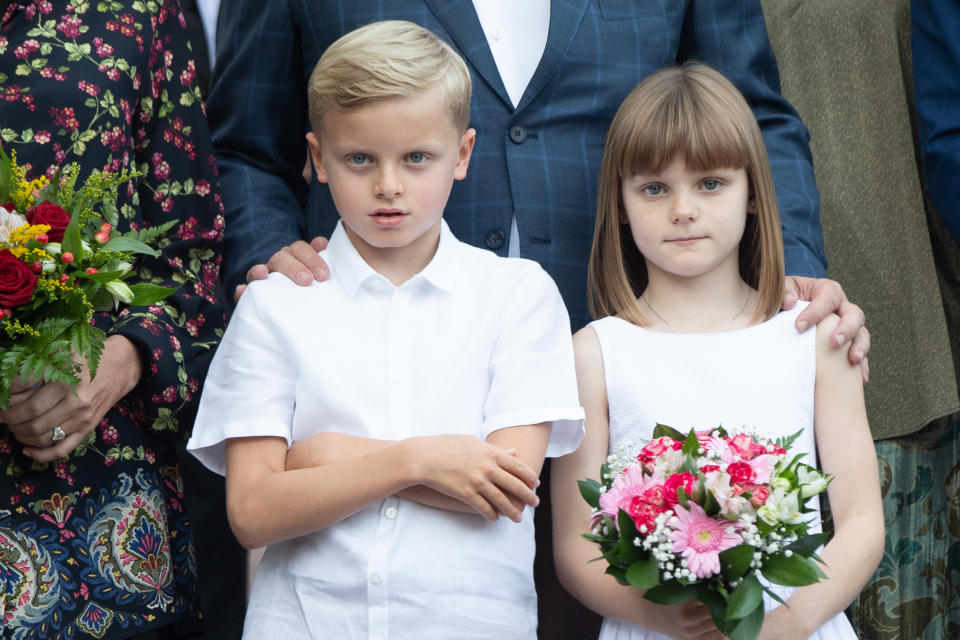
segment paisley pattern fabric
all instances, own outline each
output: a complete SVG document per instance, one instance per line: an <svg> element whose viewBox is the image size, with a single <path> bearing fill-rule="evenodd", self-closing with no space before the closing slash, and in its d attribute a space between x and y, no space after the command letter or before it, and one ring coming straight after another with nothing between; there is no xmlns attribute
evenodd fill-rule
<svg viewBox="0 0 960 640"><path fill-rule="evenodd" d="M161 256L140 262L140 278L179 290L153 307L123 307L115 314L98 314L94 322L109 334L120 333L137 344L146 367L140 385L114 407L71 455L52 464L38 464L25 457L7 427L0 423L0 612L3 639L123 638L196 617L196 566L189 518L183 506L183 481L176 455L177 442L189 436L206 367L227 320L218 281L223 224L210 138L195 81L194 62L175 0L43 0L0 2L0 138L7 152L16 152L19 164L31 166L31 177L53 174L57 165L78 161L82 178L93 169L136 168L143 176L120 193L120 230L178 220L163 242Z"/></svg>
<svg viewBox="0 0 960 640"><path fill-rule="evenodd" d="M921 431L905 437L875 442L880 465L886 533L884 556L877 570L848 612L861 638L871 640L941 640L960 637L960 412L933 422Z"/></svg>

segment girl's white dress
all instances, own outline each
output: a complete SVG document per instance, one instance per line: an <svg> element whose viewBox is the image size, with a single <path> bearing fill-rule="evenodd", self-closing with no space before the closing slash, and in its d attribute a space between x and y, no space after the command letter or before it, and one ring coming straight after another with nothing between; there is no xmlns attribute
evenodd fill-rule
<svg viewBox="0 0 960 640"><path fill-rule="evenodd" d="M803 428L803 433L791 447L791 452L806 452L806 463L817 463L813 429L816 362L815 328L800 335L793 326L804 302L792 310L780 313L769 321L741 330L707 334L676 334L650 331L611 316L591 323L601 345L610 418L610 452L623 443L642 443L650 439L658 421L686 433L692 427L702 429L721 425L729 431L748 431L769 437L788 436ZM604 619L600 640L656 640L667 636L618 620ZM856 639L855 631L841 612L820 628L811 638L822 640ZM771 588L786 601L794 589L775 585ZM817 510L812 531L820 531L819 504L815 499L812 504ZM769 610L781 605L764 593L765 608Z"/></svg>

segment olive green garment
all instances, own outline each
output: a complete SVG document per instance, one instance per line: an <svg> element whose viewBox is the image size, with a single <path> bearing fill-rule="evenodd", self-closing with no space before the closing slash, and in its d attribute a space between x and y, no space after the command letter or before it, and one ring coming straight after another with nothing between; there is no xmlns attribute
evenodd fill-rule
<svg viewBox="0 0 960 640"><path fill-rule="evenodd" d="M762 0L769 34L779 64L783 95L794 105L810 131L816 178L821 197L821 217L830 277L840 282L849 298L864 309L873 341L869 356L871 377L865 391L870 424L875 440L911 434L935 419L958 410L958 375L951 352L947 313L955 314L960 298L960 254L940 223L928 225L913 133L909 0ZM953 314L951 328L955 334L960 317ZM940 274L935 264L935 252L940 262Z"/></svg>

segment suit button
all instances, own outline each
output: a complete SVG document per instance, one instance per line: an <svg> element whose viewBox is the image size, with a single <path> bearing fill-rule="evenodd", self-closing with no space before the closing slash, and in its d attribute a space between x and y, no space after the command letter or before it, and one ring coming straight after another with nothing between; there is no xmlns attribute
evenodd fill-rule
<svg viewBox="0 0 960 640"><path fill-rule="evenodd" d="M526 140L527 136L527 132L525 128L521 126L514 126L509 129L509 136L512 141L517 144L522 144Z"/></svg>
<svg viewBox="0 0 960 640"><path fill-rule="evenodd" d="M492 250L500 249L505 244L505 234L503 230L499 228L496 228L489 231L485 239L485 243L488 248Z"/></svg>

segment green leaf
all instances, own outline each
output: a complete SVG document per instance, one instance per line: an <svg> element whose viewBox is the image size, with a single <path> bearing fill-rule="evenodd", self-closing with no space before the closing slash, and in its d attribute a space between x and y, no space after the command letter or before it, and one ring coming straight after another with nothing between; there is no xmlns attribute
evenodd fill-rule
<svg viewBox="0 0 960 640"><path fill-rule="evenodd" d="M727 633L729 640L755 640L759 635L764 619L764 608L762 605L753 609L751 613L742 619L733 627Z"/></svg>
<svg viewBox="0 0 960 640"><path fill-rule="evenodd" d="M826 543L830 536L826 533L815 533L803 537L786 547L795 553L807 557L814 556L816 550Z"/></svg>
<svg viewBox="0 0 960 640"><path fill-rule="evenodd" d="M63 238L61 242L61 252L72 252L76 258L82 257L82 240L80 228L80 219L82 206L75 206L71 214L71 218L64 232Z"/></svg>
<svg viewBox="0 0 960 640"><path fill-rule="evenodd" d="M143 242L127 236L117 236L115 235L102 247L107 250L120 251L126 251L149 255L156 257L161 253Z"/></svg>
<svg viewBox="0 0 960 640"><path fill-rule="evenodd" d="M657 423L653 431L653 440L662 437L670 437L679 441L684 441L685 437L681 432L669 426Z"/></svg>
<svg viewBox="0 0 960 640"><path fill-rule="evenodd" d="M691 601L700 597L704 589L702 585L696 584L684 585L676 580L670 580L649 589L644 593L644 598L655 603L666 605L680 604Z"/></svg>
<svg viewBox="0 0 960 640"><path fill-rule="evenodd" d="M788 557L782 552L768 557L761 568L762 575L773 583L785 586L804 586L818 582L820 572L812 561L797 554Z"/></svg>
<svg viewBox="0 0 960 640"><path fill-rule="evenodd" d="M727 619L738 619L743 618L749 615L758 607L762 607L762 595L763 591L760 582L753 573L744 578L740 585L732 592L728 600Z"/></svg>
<svg viewBox="0 0 960 640"><path fill-rule="evenodd" d="M609 565L606 570L605 573L614 577L621 584L625 586L629 585L626 579L625 570L622 569L613 565Z"/></svg>
<svg viewBox="0 0 960 640"><path fill-rule="evenodd" d="M581 495L588 504L595 509L599 509L599 498L601 494L602 485L598 481L588 478L578 482L578 485Z"/></svg>
<svg viewBox="0 0 960 640"><path fill-rule="evenodd" d="M75 278L88 280L99 283L106 283L118 279L126 273L121 271L91 273L81 272L78 271L72 274Z"/></svg>
<svg viewBox="0 0 960 640"><path fill-rule="evenodd" d="M134 306L142 306L149 305L164 299L178 290L179 287L173 288L169 288L146 283L130 284L130 288L134 295L133 301L130 304Z"/></svg>
<svg viewBox="0 0 960 640"><path fill-rule="evenodd" d="M754 550L753 545L743 544L725 550L719 554L719 557L723 574L727 581L731 582L740 578L747 573L750 568L750 564L753 558Z"/></svg>
<svg viewBox="0 0 960 640"><path fill-rule="evenodd" d="M639 535L635 524L631 516L621 509L618 513L618 520L620 536L618 547L618 554L621 563L625 568L641 558L641 550L636 547L633 543L634 539Z"/></svg>
<svg viewBox="0 0 960 640"><path fill-rule="evenodd" d="M659 581L659 568L656 560L651 554L647 559L638 561L631 564L626 571L626 578L630 585L640 589L648 589L656 586Z"/></svg>
<svg viewBox="0 0 960 640"><path fill-rule="evenodd" d="M701 493L704 497L702 506L707 516L712 517L717 516L720 512L720 506L712 491L705 491Z"/></svg>
<svg viewBox="0 0 960 640"><path fill-rule="evenodd" d="M695 431L692 427L685 440L682 451L686 455L691 456L695 456L699 448L699 441Z"/></svg>
<svg viewBox="0 0 960 640"><path fill-rule="evenodd" d="M727 604L727 598L725 592L704 589L697 598L708 607L715 625L722 631L731 626L726 618Z"/></svg>

